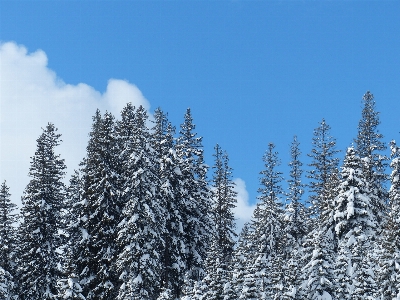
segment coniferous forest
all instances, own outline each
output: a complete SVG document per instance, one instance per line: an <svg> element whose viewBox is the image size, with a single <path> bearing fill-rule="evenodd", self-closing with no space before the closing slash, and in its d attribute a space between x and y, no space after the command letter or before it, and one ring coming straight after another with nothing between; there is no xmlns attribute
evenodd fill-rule
<svg viewBox="0 0 400 300"><path fill-rule="evenodd" d="M29 173L30 181L24 191L20 212L10 199L11 191L4 180L0 188L0 299L44 300L49 299L192 300L349 299L400 299L400 149L394 141L385 141L379 131L380 122L373 95L368 91L363 98L363 106L354 145L346 149L336 149L336 139L330 135L330 127L323 118L314 131L312 140L311 163L305 166L300 159L300 143L295 135L290 148L289 174L285 174L288 189L283 188L284 178L280 168L280 159L273 143L269 143L262 159L264 166L260 173L257 205L251 221L244 226L238 237L235 232L234 208L237 196L227 153L219 145L215 146L212 167L206 165L203 155L202 138L197 135L190 109L186 111L183 122L177 130L168 120L167 114L157 108L151 121L144 108L127 104L117 120L112 114L98 111L94 115L85 158L65 185L66 165L57 150L62 138L54 124L49 123L38 138L36 151L31 158ZM392 157L383 155L388 146Z"/></svg>

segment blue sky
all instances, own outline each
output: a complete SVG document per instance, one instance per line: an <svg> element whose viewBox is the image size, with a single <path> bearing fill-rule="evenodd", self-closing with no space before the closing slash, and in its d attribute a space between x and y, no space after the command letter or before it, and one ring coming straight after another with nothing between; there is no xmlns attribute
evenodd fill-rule
<svg viewBox="0 0 400 300"><path fill-rule="evenodd" d="M150 105L150 113L159 106L168 113L171 121L178 127L187 107L191 107L198 134L203 136L207 163L212 166L213 147L217 142L228 152L235 178L241 178L246 185L250 203L254 203L257 195L259 173L263 167L261 158L269 142L275 142L283 164L281 170L288 175L289 146L294 134L298 135L305 165L309 162L306 156L310 151L313 130L324 116L338 142L338 149L345 149L356 135L358 121L361 115L361 97L369 89L375 96L382 123L380 127L386 142L399 138L400 85L400 3L395 1L84 1L0 1L0 40L3 46L13 40L14 49L2 53L1 102L1 180L7 179L14 195L19 198L26 180L29 157L34 152L34 141L47 121L53 121L63 134L78 126L83 133L75 140L68 138L61 153L64 157L73 151L68 167L71 172L84 150L91 120L96 108L115 110L121 105L113 106L112 101L123 102L123 95ZM53 74L53 93L34 96L22 99L3 90L23 75L6 73L5 63L12 70L13 64L8 61L18 53L21 74L27 73L24 66L39 80L44 73ZM71 107L84 109L89 113L74 113L72 119L64 114L64 119L52 115L56 92L64 83L80 95ZM17 123L22 128L34 128L32 133L23 137L33 150L24 158L10 155L22 144L15 129ZM36 103L46 106L47 113L35 112ZM32 68L27 58L36 59L37 65ZM85 92L93 96L92 100L85 102ZM110 79L124 80L111 83ZM43 84L41 91L50 85Z"/></svg>

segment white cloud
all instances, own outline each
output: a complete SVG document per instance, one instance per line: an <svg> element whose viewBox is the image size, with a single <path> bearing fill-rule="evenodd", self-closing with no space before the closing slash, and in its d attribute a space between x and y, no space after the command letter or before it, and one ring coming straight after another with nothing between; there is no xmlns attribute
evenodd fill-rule
<svg viewBox="0 0 400 300"><path fill-rule="evenodd" d="M240 178L237 178L233 180L236 185L234 190L238 193L237 197L237 201L238 200L236 208L234 210L235 217L237 218L237 232L239 233L245 223L250 221L253 214L253 212L256 206L256 204L250 205L249 202L249 195L247 191L245 181Z"/></svg>
<svg viewBox="0 0 400 300"><path fill-rule="evenodd" d="M29 180L27 176L30 158L34 153L36 146L36 140L41 133L41 128L46 126L48 122L54 123L62 135L63 142L58 151L66 161L69 173L75 168L84 156L88 135L95 110L99 108L103 113L107 110L117 116L127 102L131 102L137 107L142 104L147 110L151 106L136 86L124 80L112 79L108 80L107 89L103 94L86 84L82 83L75 85L68 84L58 77L55 72L48 68L48 60L44 51L38 50L29 54L26 48L13 42L0 43L0 136L0 181L7 180L12 195L12 200L19 205L22 192Z"/></svg>

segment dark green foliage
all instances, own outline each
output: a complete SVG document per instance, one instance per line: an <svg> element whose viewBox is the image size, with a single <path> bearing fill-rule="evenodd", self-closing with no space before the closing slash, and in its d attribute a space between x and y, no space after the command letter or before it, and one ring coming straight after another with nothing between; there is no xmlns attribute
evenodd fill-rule
<svg viewBox="0 0 400 300"><path fill-rule="evenodd" d="M92 129L87 149L87 155L82 164L82 207L79 213L79 222L78 226L81 232L80 242L76 251L77 261L75 274L80 277L80 283L83 289L83 295L88 299L115 299L116 287L118 280L114 267L117 250L115 242L117 235L117 225L120 221L121 211L119 200L118 179L118 174L115 169L117 165L116 144L114 130L114 118L109 112L102 117L98 109L93 119Z"/></svg>
<svg viewBox="0 0 400 300"><path fill-rule="evenodd" d="M11 299L17 293L16 278L16 266L15 262L16 258L17 234L14 224L18 221L18 215L16 212L17 206L11 202L10 197L9 188L4 180L0 187L0 271L0 282L2 282L2 286L0 288L0 298L5 299Z"/></svg>
<svg viewBox="0 0 400 300"><path fill-rule="evenodd" d="M387 165L387 157L381 153L386 149L386 143L382 142L383 136L378 130L378 126L380 123L379 116L379 112L375 111L375 103L373 93L372 95L368 90L363 97L363 106L362 115L358 127L358 134L355 140L357 153L363 160L363 166L365 177L370 187L371 193L370 194L373 206L373 212L377 219L378 223L382 222L385 216L386 210L386 205L388 197L385 187L387 176L384 172Z"/></svg>
<svg viewBox="0 0 400 300"><path fill-rule="evenodd" d="M339 160L335 156L339 151L335 149L336 145L336 140L330 134L330 126L322 119L321 123L314 131L314 135L312 141L313 148L308 156L313 160L309 165L312 169L308 173L307 177L310 179L309 186L309 191L311 194L308 201L311 205L311 216L318 217L323 209L321 206L324 199L320 199L324 194L324 189L328 182L333 170L337 169Z"/></svg>
<svg viewBox="0 0 400 300"><path fill-rule="evenodd" d="M184 200L185 206L182 211L182 222L184 234L184 242L186 249L186 257L185 261L188 272L187 273L192 280L199 281L204 276L205 262L208 247L212 231L212 222L210 216L211 203L210 198L210 192L207 183L206 175L208 168L204 162L202 144L202 138L196 136L194 132L195 126L191 114L190 109L188 109L185 115L183 124L181 126L180 134L177 140L176 153L182 164L180 170L184 179L181 184L181 188L186 191Z"/></svg>
<svg viewBox="0 0 400 300"><path fill-rule="evenodd" d="M23 220L19 228L18 258L19 288L21 299L53 299L57 294L57 281L60 275L60 271L57 265L60 260L57 250L61 245L61 239L59 235L59 230L62 226L60 213L63 208L63 204L65 197L65 187L62 181L65 171L64 160L55 154L55 148L60 142L60 136L53 124L49 123L37 140L37 149L32 159L29 175L31 179L24 192L22 203L21 213Z"/></svg>

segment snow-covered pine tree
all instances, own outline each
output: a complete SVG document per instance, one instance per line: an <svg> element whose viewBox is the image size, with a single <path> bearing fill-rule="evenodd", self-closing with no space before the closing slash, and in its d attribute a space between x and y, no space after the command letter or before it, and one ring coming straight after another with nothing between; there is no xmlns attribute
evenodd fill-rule
<svg viewBox="0 0 400 300"><path fill-rule="evenodd" d="M314 135L312 139L312 143L313 147L310 154L307 155L313 160L309 165L312 169L308 172L307 176L310 180L308 185L310 194L308 202L312 205L309 209L312 216L318 217L321 211L321 202L323 201L321 198L324 194L323 190L328 181L333 170L338 168L339 159L334 156L340 151L335 149L336 147L336 139L330 135L330 131L331 127L326 122L323 118L320 124L314 131Z"/></svg>
<svg viewBox="0 0 400 300"><path fill-rule="evenodd" d="M302 243L305 236L309 231L309 221L305 206L301 201L301 197L304 192L304 185L302 182L302 164L299 159L301 154L299 147L299 143L295 135L291 145L291 160L289 164L290 168L289 178L287 181L289 185L289 190L287 194L287 199L286 214L284 222L285 231L285 235L283 238L285 245L284 255L285 257L285 265L281 267L284 274L284 290L283 299L295 299L298 288L300 284L300 278L299 274L303 266L302 264L304 256L302 252Z"/></svg>
<svg viewBox="0 0 400 300"><path fill-rule="evenodd" d="M195 128L190 109L187 109L177 142L176 147L176 152L182 163L181 171L183 176L181 187L185 192L185 198L182 203L186 203L182 211L182 220L184 235L184 243L186 247L186 256L187 276L196 281L200 280L204 275L204 264L212 230L212 223L210 215L211 204L210 197L210 193L207 182L206 175L208 167L204 162L202 144L202 137L196 137Z"/></svg>
<svg viewBox="0 0 400 300"><path fill-rule="evenodd" d="M81 198L82 182L79 171L75 170L70 179L67 189L67 193L65 205L65 211L63 217L63 222L65 233L67 240L63 248L64 250L63 274L62 278L58 281L59 296L62 299L86 299L82 294L83 290L79 282L79 274L76 274L77 267L76 263L78 259L77 246L81 240L81 231L79 227L79 217L82 206Z"/></svg>
<svg viewBox="0 0 400 300"><path fill-rule="evenodd" d="M223 294L225 285L229 280L227 273L226 263L225 263L223 254L222 249L219 249L218 239L214 237L212 240L206 261L206 267L207 275L203 278L202 282L203 286L207 287L206 291L204 292L202 296L204 300L223 300Z"/></svg>
<svg viewBox="0 0 400 300"><path fill-rule="evenodd" d="M156 158L155 165L155 172L160 181L157 187L157 193L162 200L161 202L165 211L165 223L163 226L163 236L164 246L161 254L162 270L161 278L164 294L167 289L170 295L175 299L180 297L182 293L181 289L184 281L186 269L185 260L185 249L181 211L185 205L181 202L184 200L184 190L182 190L180 184L183 180L180 160L176 154L174 140L175 129L167 119L167 117L159 108L154 112L155 125L152 131L152 143Z"/></svg>
<svg viewBox="0 0 400 300"><path fill-rule="evenodd" d="M157 300L173 300L177 299L171 294L173 294L171 290L168 288L162 288L162 289L159 296L158 296Z"/></svg>
<svg viewBox="0 0 400 300"><path fill-rule="evenodd" d="M400 152L394 140L391 144L392 161L390 165L392 170L390 178L391 180L391 186L389 191L390 209L380 240L379 259L379 270L378 274L379 290L382 300L400 299L400 179Z"/></svg>
<svg viewBox="0 0 400 300"><path fill-rule="evenodd" d="M117 251L116 245L117 227L120 219L121 209L119 199L118 182L119 178L115 169L117 164L117 151L114 129L114 118L109 112L102 117L98 109L93 119L92 130L89 135L89 139L86 156L81 164L82 182L82 206L80 211L77 225L81 233L80 240L77 246L76 253L77 258L75 275L79 275L84 297L88 299L115 299L116 289L118 285L118 277L114 268Z"/></svg>
<svg viewBox="0 0 400 300"><path fill-rule="evenodd" d="M15 224L18 220L18 215L16 212L17 207L10 199L11 195L9 192L9 188L4 180L0 187L0 298L8 300L13 299L17 295L16 284L16 275L15 254L17 239L17 234L16 229L13 224Z"/></svg>
<svg viewBox="0 0 400 300"><path fill-rule="evenodd" d="M323 119L319 126L314 131L313 143L313 148L308 156L312 158L312 163L308 165L314 168L309 172L307 177L311 179L309 185L311 194L309 198L310 205L309 212L312 217L313 227L304 240L302 247L305 254L302 259L304 267L301 274L302 283L299 290L299 297L302 299L321 299L321 297L335 298L335 289L334 267L336 255L336 240L333 217L334 209L334 199L337 194L337 188L339 184L338 171L338 159L334 157L338 150L335 150L336 140L330 136L330 127Z"/></svg>
<svg viewBox="0 0 400 300"><path fill-rule="evenodd" d="M212 182L212 207L211 214L214 231L211 238L211 245L207 253L206 265L207 269L207 275L203 280L208 287L208 291L204 294L205 299L222 300L224 288L225 284L229 281L228 268L231 262L235 243L234 239L238 236L235 232L235 221L233 209L236 205L237 199L236 200L237 193L234 189L235 184L232 180L232 168L229 167L229 162L227 153L222 151L221 147L217 143L214 155L215 160L213 168L214 170Z"/></svg>
<svg viewBox="0 0 400 300"><path fill-rule="evenodd" d="M37 148L35 154L32 158L29 174L31 178L23 194L22 201L21 215L23 219L19 228L18 255L19 299L54 299L57 295L57 283L60 273L59 265L60 255L58 251L61 245L59 231L61 224L60 210L62 210L65 198L65 187L62 181L66 168L63 160L55 152L55 147L60 144L60 135L54 125L49 123L37 140Z"/></svg>
<svg viewBox="0 0 400 300"><path fill-rule="evenodd" d="M335 237L333 232L333 228L325 228L322 224L318 229L313 231L314 236L312 240L312 253L311 258L302 271L301 277L303 280L299 293L300 299L335 299L335 283L334 270L336 253L334 251Z"/></svg>
<svg viewBox="0 0 400 300"><path fill-rule="evenodd" d="M254 212L251 225L252 229L251 239L254 246L254 254L248 257L248 267L254 268L259 277L262 292L268 297L272 297L275 293L275 289L282 284L280 274L282 265L276 265L283 262L284 246L282 243L283 221L284 213L282 207L281 198L284 193L280 182L283 180L282 173L275 169L281 164L278 158L278 153L274 151L275 145L269 142L268 148L263 157L264 166L264 170L260 172L261 176L260 181L261 186L257 191L261 194L257 197L259 201Z"/></svg>
<svg viewBox="0 0 400 300"><path fill-rule="evenodd" d="M302 284L299 293L300 299L318 299L324 295L326 297L336 299L336 283L334 274L337 244L337 240L335 231L334 214L334 200L337 195L337 191L339 184L338 168L333 168L328 179L322 189L320 197L320 214L315 222L316 226L309 234L305 243L303 243L303 248L313 252L306 255L306 264L301 274Z"/></svg>
<svg viewBox="0 0 400 300"><path fill-rule="evenodd" d="M146 110L141 106L133 113L133 107L127 105L122 112L123 117L122 122L131 129L131 137L127 138L127 142L122 152L126 154L125 170L121 175L123 195L125 204L122 214L122 220L118 226L118 243L122 250L117 259L117 268L122 282L116 299L132 299L142 300L155 299L160 295L161 281L160 283L162 265L161 260L164 245L162 229L165 223L163 206L157 193L157 187L160 183L155 170L156 165L154 151L151 144L149 130L146 125L148 118Z"/></svg>
<svg viewBox="0 0 400 300"><path fill-rule="evenodd" d="M253 253L249 250L253 247L250 246L251 228L250 223L245 223L239 235L237 246L234 251L233 255L232 266L232 276L230 280L234 295L233 299L238 299L242 290L243 286L244 278L246 272L247 260L251 260ZM228 296L228 291L226 291L224 296Z"/></svg>
<svg viewBox="0 0 400 300"><path fill-rule="evenodd" d="M368 91L363 95L363 106L362 115L358 127L358 134L355 140L357 153L363 160L363 165L365 177L369 185L371 191L370 196L373 205L372 210L379 224L383 221L387 210L386 208L386 204L388 197L385 187L387 176L384 172L387 165L387 158L381 153L386 149L386 145L382 142L383 136L378 130L379 120L379 112L375 111L375 103L373 94Z"/></svg>
<svg viewBox="0 0 400 300"><path fill-rule="evenodd" d="M297 136L295 136L291 145L291 161L289 164L290 170L288 182L289 186L286 200L288 204L287 207L286 223L287 232L293 237L296 242L300 241L308 232L309 223L306 216L306 212L305 207L301 200L301 198L304 192L304 186L305 186L302 182L302 172L303 174L302 165L303 165L299 159L301 154L299 146L300 144L297 139Z"/></svg>
<svg viewBox="0 0 400 300"><path fill-rule="evenodd" d="M243 282L243 287L240 294L239 299L242 300L259 300L260 298L260 292L259 288L260 286L259 284L260 280L259 275L256 271L256 269L252 266L250 266L246 268L246 269Z"/></svg>
<svg viewBox="0 0 400 300"><path fill-rule="evenodd" d="M363 172L363 163L361 158L357 154L354 148L350 147L347 151L341 173L341 181L338 191L338 195L335 200L335 212L334 217L336 224L335 229L338 239L338 253L335 268L335 276L337 284L337 293L336 297L339 299L368 299L373 296L374 288L376 292L374 273L370 268L371 266L370 254L371 246L371 237L375 232L377 225L377 218L373 211L373 204L369 196L370 194L368 183Z"/></svg>
<svg viewBox="0 0 400 300"><path fill-rule="evenodd" d="M59 289L58 295L59 299L78 300L83 300L87 299L82 295L83 290L79 282L79 277L75 273L73 267L71 263L72 259L73 259L71 253L67 253L65 268L66 273L67 277L63 278L58 281L58 291Z"/></svg>
<svg viewBox="0 0 400 300"><path fill-rule="evenodd" d="M15 281L11 274L7 271L0 267L0 295L1 299L7 300L11 300L18 299L18 297L16 289Z"/></svg>
<svg viewBox="0 0 400 300"><path fill-rule="evenodd" d="M222 151L221 147L217 144L214 149L215 149L214 157L215 161L213 168L214 170L212 182L212 213L213 227L216 231L213 235L213 239L216 243L216 248L220 253L223 261L220 262L225 266L225 271L231 260L235 242L237 235L235 231L235 219L233 210L236 206L237 200L237 192L234 190L235 184L232 180L232 169L229 165L229 159L227 153Z"/></svg>

